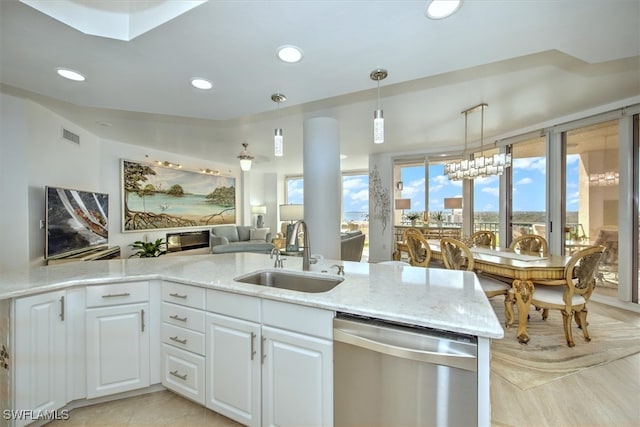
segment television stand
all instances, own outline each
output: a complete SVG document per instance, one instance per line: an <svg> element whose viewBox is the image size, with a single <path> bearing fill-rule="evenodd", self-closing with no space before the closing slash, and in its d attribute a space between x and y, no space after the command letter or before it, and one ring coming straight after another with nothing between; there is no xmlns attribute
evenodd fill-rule
<svg viewBox="0 0 640 427"><path fill-rule="evenodd" d="M77 261L81 261L104 260L118 258L120 257L120 246L108 247L104 246L58 258L49 258L46 264L51 265Z"/></svg>

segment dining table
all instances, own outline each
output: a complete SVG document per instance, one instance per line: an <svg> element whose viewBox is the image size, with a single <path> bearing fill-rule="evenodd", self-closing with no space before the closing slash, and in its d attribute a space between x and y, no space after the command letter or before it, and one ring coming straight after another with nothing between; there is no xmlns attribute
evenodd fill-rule
<svg viewBox="0 0 640 427"><path fill-rule="evenodd" d="M533 294L535 290L535 282L553 281L563 279L565 275L565 268L571 257L562 255L549 255L545 256L532 254L525 254L501 248L481 247L469 247L473 255L476 272L500 277L511 281L516 303L518 319L518 327L516 335L520 343L526 344L530 339L527 330L527 322ZM432 259L443 261L439 240L427 240L431 251ZM515 319L512 311L506 313L507 318L505 326L510 329ZM505 311L509 310L508 306Z"/></svg>

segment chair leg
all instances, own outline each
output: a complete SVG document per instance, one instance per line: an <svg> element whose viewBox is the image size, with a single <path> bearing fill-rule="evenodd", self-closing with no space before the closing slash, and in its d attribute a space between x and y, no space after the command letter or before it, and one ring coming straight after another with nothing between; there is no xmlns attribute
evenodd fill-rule
<svg viewBox="0 0 640 427"><path fill-rule="evenodd" d="M570 312L564 311L566 310L561 310L562 315L563 317L563 321L565 336L568 346L571 347L575 346L572 335L571 327L571 323L574 313L572 309Z"/></svg>
<svg viewBox="0 0 640 427"><path fill-rule="evenodd" d="M545 309L542 310L542 320L547 320L548 316L549 310L545 308Z"/></svg>
<svg viewBox="0 0 640 427"><path fill-rule="evenodd" d="M515 302L515 297L511 294L507 293L505 296L505 302L504 300L505 308L505 313L506 319L505 328L509 328L513 325L515 318L514 310Z"/></svg>
<svg viewBox="0 0 640 427"><path fill-rule="evenodd" d="M579 311L575 312L575 319L579 326L582 330L585 341L589 342L591 340L588 333L587 326L588 325L587 318L588 311L586 307L583 307L583 309Z"/></svg>

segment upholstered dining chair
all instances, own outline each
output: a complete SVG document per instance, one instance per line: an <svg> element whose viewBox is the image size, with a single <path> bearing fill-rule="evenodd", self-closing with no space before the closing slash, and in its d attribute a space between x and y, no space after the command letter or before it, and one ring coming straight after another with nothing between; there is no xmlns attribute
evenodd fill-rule
<svg viewBox="0 0 640 427"><path fill-rule="evenodd" d="M546 256L548 255L548 245L547 241L543 236L532 234L524 234L513 239L509 247L509 250L516 252L516 250L524 254L528 254Z"/></svg>
<svg viewBox="0 0 640 427"><path fill-rule="evenodd" d="M496 236L492 231L486 230L475 231L469 238L470 243L474 246L495 248L496 244Z"/></svg>
<svg viewBox="0 0 640 427"><path fill-rule="evenodd" d="M432 255L431 250L427 241L423 234L418 230L414 230L408 229L405 235L405 240L409 254L409 261L410 265L415 266L428 267Z"/></svg>
<svg viewBox="0 0 640 427"><path fill-rule="evenodd" d="M453 238L442 238L440 241L441 252L446 269L475 271L475 263L473 255L468 246L461 241ZM507 303L506 296L511 288L510 284L501 281L488 276L484 276L481 273L477 275L481 286L487 297L490 298L499 295L505 295L505 308Z"/></svg>
<svg viewBox="0 0 640 427"><path fill-rule="evenodd" d="M535 288L530 303L538 309L542 309L542 319L547 320L549 309L559 310L563 316L563 324L567 345L572 348L575 344L572 336L571 323L573 316L577 324L582 330L585 341L591 341L587 329L587 304L594 289L597 270L600 260L605 249L605 246L591 246L574 253L565 267L565 276L562 280L546 281L534 281ZM509 304L515 304L515 297L511 289L507 298Z"/></svg>

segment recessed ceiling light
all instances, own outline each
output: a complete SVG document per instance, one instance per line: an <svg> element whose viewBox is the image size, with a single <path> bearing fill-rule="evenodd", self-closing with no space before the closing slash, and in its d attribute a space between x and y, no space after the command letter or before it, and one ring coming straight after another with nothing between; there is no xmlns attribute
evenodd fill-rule
<svg viewBox="0 0 640 427"><path fill-rule="evenodd" d="M64 68L57 68L56 70L58 74L59 75L67 79L75 81L83 81L87 78L81 74L73 70Z"/></svg>
<svg viewBox="0 0 640 427"><path fill-rule="evenodd" d="M461 6L462 0L430 0L425 9L426 17L433 19L442 19L446 18L450 16L458 10Z"/></svg>
<svg viewBox="0 0 640 427"><path fill-rule="evenodd" d="M196 88L198 89L207 90L211 89L213 87L213 83L206 79L202 78L193 78L191 81L191 85Z"/></svg>
<svg viewBox="0 0 640 427"><path fill-rule="evenodd" d="M288 63L296 63L301 61L303 56L301 49L295 46L290 45L286 45L278 48L277 53L278 58L282 61Z"/></svg>

